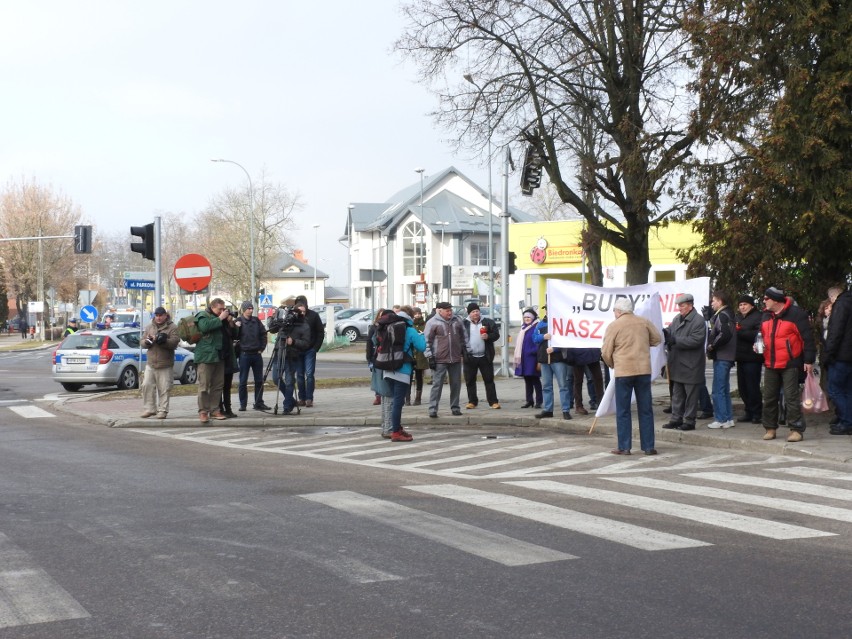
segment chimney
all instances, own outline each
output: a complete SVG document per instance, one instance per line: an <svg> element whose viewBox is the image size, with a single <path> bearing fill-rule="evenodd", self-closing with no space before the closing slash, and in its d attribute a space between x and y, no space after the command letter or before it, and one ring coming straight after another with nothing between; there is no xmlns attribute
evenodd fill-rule
<svg viewBox="0 0 852 639"><path fill-rule="evenodd" d="M294 249L293 254L294 259L307 264L307 260L304 256L304 250L302 249Z"/></svg>

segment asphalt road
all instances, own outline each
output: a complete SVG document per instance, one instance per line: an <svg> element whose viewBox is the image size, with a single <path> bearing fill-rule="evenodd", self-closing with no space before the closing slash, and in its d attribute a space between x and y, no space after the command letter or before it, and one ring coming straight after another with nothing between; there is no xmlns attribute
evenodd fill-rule
<svg viewBox="0 0 852 639"><path fill-rule="evenodd" d="M434 432L408 445L382 442L373 429L260 430L217 428L114 430L93 426L44 407L51 416L25 418L0 407L0 566L0 638L495 637L613 638L618 637L844 637L852 633L847 593L852 560L852 473L842 466L797 459L673 446L664 456L625 459L599 454L575 436L526 430L523 437L494 438L483 432Z"/></svg>

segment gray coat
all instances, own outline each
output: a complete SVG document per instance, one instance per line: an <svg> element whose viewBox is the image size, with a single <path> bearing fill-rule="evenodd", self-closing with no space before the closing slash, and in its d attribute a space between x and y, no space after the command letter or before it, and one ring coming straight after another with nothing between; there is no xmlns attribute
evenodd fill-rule
<svg viewBox="0 0 852 639"><path fill-rule="evenodd" d="M666 343L668 350L667 362L669 379L674 382L689 384L704 384L706 360L705 347L707 335L707 327L704 318L694 308L684 317L678 313L667 330Z"/></svg>

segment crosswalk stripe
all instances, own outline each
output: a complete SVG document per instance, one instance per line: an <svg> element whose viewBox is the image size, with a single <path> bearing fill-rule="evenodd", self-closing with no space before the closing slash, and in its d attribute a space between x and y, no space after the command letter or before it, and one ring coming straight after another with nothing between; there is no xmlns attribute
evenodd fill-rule
<svg viewBox="0 0 852 639"><path fill-rule="evenodd" d="M32 405L23 405L19 406L10 406L9 409L24 418L53 418L55 415L36 406Z"/></svg>
<svg viewBox="0 0 852 639"><path fill-rule="evenodd" d="M852 501L852 490L810 484L802 482L736 475L731 473L717 472L686 473L684 476L749 486L762 487L796 493L847 501Z"/></svg>
<svg viewBox="0 0 852 639"><path fill-rule="evenodd" d="M789 539L831 536L835 534L803 527L680 503L670 502L654 498L574 485L568 485L548 480L507 481L506 483L513 485L607 503L648 511L765 537L777 539Z"/></svg>
<svg viewBox="0 0 852 639"><path fill-rule="evenodd" d="M384 439L379 443L374 442L366 445L371 447L338 454L330 455L335 458L342 458L355 457L380 453L389 453L399 448L392 446L388 440ZM431 450L419 450L425 446L437 444L455 440L444 439L425 442L419 441L407 444L405 449L417 449L414 455L430 454ZM372 459L368 461L383 461L387 458L383 455ZM312 453L323 453L323 450L313 450ZM340 447L344 449L356 447Z"/></svg>
<svg viewBox="0 0 852 639"><path fill-rule="evenodd" d="M34 566L34 562L28 554L13 544L6 535L0 533L0 613L0 628L73 619L88 618L89 614L68 592L57 583L43 570Z"/></svg>
<svg viewBox="0 0 852 639"><path fill-rule="evenodd" d="M557 455L574 451L579 449L576 447L570 447L566 448L558 448L535 452L510 458L455 468L446 469L446 472L455 473L465 472L473 470L477 470L499 466L503 466L539 458Z"/></svg>
<svg viewBox="0 0 852 639"><path fill-rule="evenodd" d="M280 439L272 440L268 440L257 442L253 444L248 445L252 447L269 446L278 445L295 441L302 441L305 439L302 437L296 437L294 438Z"/></svg>
<svg viewBox="0 0 852 639"><path fill-rule="evenodd" d="M540 447L542 443L536 442L528 442L528 443L512 446L495 448L491 450L462 455L459 455L432 460L413 463L407 466L415 468L453 462L474 458L478 459L487 456L500 454L515 450L523 450L534 447ZM463 447L467 449L471 446L492 444L497 440L484 440L484 441L466 445Z"/></svg>
<svg viewBox="0 0 852 639"><path fill-rule="evenodd" d="M635 525L592 515L522 498L453 485L439 485L407 486L408 489L431 495L442 497L584 534L648 551L666 550L707 546L712 544Z"/></svg>
<svg viewBox="0 0 852 639"><path fill-rule="evenodd" d="M303 498L346 512L364 517L423 538L508 566L516 566L574 559L575 556L519 540L497 533L387 501L381 500L350 491L337 491L299 495Z"/></svg>
<svg viewBox="0 0 852 639"><path fill-rule="evenodd" d="M600 453L589 454L574 458L541 466L521 469L491 474L484 477L491 479L524 476L534 474L538 476L553 476L575 474L574 472L545 472L551 470L573 466L593 461L597 461L606 457L610 457L608 453Z"/></svg>
<svg viewBox="0 0 852 639"><path fill-rule="evenodd" d="M706 486L688 485L644 477L633 477L629 478L606 478L609 481L685 494L702 496L759 506L845 522L852 523L852 510L841 508L797 501L788 499L742 493Z"/></svg>
<svg viewBox="0 0 852 639"><path fill-rule="evenodd" d="M484 440L477 442L467 442L446 447L423 450L418 450L408 453L389 455L383 455L380 457L372 458L368 461L379 461L384 462L428 456L440 455L455 450L481 446L491 446L496 445L496 440ZM391 452L401 450L397 447L393 447L389 450L386 446L379 452ZM361 453L353 453L351 454L344 454L336 457L351 457ZM459 441L456 439L448 439L433 443L442 443L452 441ZM476 455L485 454L491 454L490 450L483 453L476 453ZM407 447L403 450L409 449Z"/></svg>
<svg viewBox="0 0 852 639"><path fill-rule="evenodd" d="M780 468L768 469L774 472L789 474L808 478L827 479L845 481L852 481L852 473L846 473L827 469L806 467L789 467L787 468Z"/></svg>

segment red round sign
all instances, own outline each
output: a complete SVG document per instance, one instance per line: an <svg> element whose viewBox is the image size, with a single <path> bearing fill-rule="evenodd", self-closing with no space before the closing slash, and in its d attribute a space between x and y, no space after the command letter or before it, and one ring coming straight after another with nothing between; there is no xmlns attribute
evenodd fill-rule
<svg viewBox="0 0 852 639"><path fill-rule="evenodd" d="M207 288L212 278L212 268L210 263L203 255L191 253L182 256L177 261L174 268L174 275L176 283L185 291L194 293Z"/></svg>

